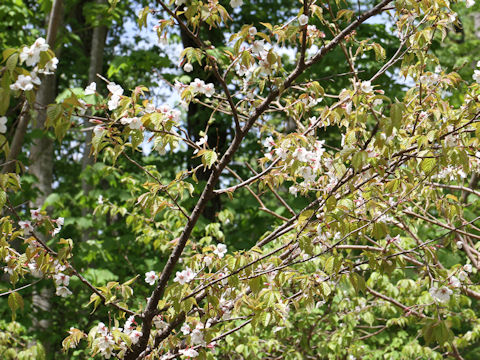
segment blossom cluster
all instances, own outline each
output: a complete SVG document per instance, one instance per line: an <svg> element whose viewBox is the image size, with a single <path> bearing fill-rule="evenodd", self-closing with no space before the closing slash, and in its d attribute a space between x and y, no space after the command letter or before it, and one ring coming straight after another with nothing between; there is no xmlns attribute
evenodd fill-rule
<svg viewBox="0 0 480 360"><path fill-rule="evenodd" d="M14 83L10 85L10 90L16 90L29 91L34 89L34 85L40 85L41 81L37 74L52 74L57 68L58 60L56 57L52 57L41 67L38 66L41 59L41 53L49 51L49 46L43 38L39 38L29 47L27 46L23 47L19 55L19 64L25 63L26 66L33 67L33 69L28 75L20 74Z"/></svg>

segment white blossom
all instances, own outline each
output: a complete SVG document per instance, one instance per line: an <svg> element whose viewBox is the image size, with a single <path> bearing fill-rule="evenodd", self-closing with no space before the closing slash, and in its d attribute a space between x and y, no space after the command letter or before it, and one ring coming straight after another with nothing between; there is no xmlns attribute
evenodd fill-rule
<svg viewBox="0 0 480 360"><path fill-rule="evenodd" d="M143 333L137 330L133 330L129 335L130 338L132 342L132 344L136 344L139 340Z"/></svg>
<svg viewBox="0 0 480 360"><path fill-rule="evenodd" d="M459 280L456 276L451 276L449 282L452 287L456 288L460 287L461 284Z"/></svg>
<svg viewBox="0 0 480 360"><path fill-rule="evenodd" d="M91 82L85 89L84 94L87 95L95 94L96 90L96 82Z"/></svg>
<svg viewBox="0 0 480 360"><path fill-rule="evenodd" d="M118 108L121 97L117 95L112 95L112 96L108 102L108 107L110 111L112 111Z"/></svg>
<svg viewBox="0 0 480 360"><path fill-rule="evenodd" d="M190 335L191 337L191 341L192 345L206 344L203 338L203 334L201 330L197 328L193 330Z"/></svg>
<svg viewBox="0 0 480 360"><path fill-rule="evenodd" d="M475 1L473 0L466 0L466 8L469 8L475 5Z"/></svg>
<svg viewBox="0 0 480 360"><path fill-rule="evenodd" d="M193 71L193 65L190 63L186 63L183 68L184 71L188 73L192 71Z"/></svg>
<svg viewBox="0 0 480 360"><path fill-rule="evenodd" d="M467 264L463 266L463 268L466 272L470 273L474 270L473 269L471 264Z"/></svg>
<svg viewBox="0 0 480 360"><path fill-rule="evenodd" d="M454 292L448 288L444 286L440 288L434 287L429 288L429 292L433 299L442 303L448 302L450 298L450 295Z"/></svg>
<svg viewBox="0 0 480 360"><path fill-rule="evenodd" d="M180 272L176 272L176 275L173 281L176 282L177 282L182 285L190 282L195 278L195 274L188 266L186 269Z"/></svg>
<svg viewBox="0 0 480 360"><path fill-rule="evenodd" d="M302 26L307 25L308 21L309 20L307 15L303 14L299 16L298 20L300 25Z"/></svg>
<svg viewBox="0 0 480 360"><path fill-rule="evenodd" d="M140 118L136 117L130 118L125 117L127 118L123 118L119 121L124 125L129 125L127 126L131 129L140 129L143 124Z"/></svg>
<svg viewBox="0 0 480 360"><path fill-rule="evenodd" d="M227 252L227 246L225 244L219 243L221 244L218 244L213 252L215 254L220 258L223 258L224 256Z"/></svg>
<svg viewBox="0 0 480 360"><path fill-rule="evenodd" d="M188 324L184 323L181 328L182 329L180 329L183 334L186 335L190 334L191 330L190 326Z"/></svg>
<svg viewBox="0 0 480 360"><path fill-rule="evenodd" d="M42 219L42 216L40 212L41 211L40 208L36 208L38 209L31 209L30 211L32 220L37 220L37 221Z"/></svg>
<svg viewBox="0 0 480 360"><path fill-rule="evenodd" d="M56 294L57 296L66 297L72 294L72 293L67 287L63 286L58 286L56 290Z"/></svg>
<svg viewBox="0 0 480 360"><path fill-rule="evenodd" d="M463 247L463 242L459 240L459 241L456 242L456 245L458 249L462 249Z"/></svg>
<svg viewBox="0 0 480 360"><path fill-rule="evenodd" d="M19 90L28 91L33 89L33 86L32 77L28 75L19 75L15 83L11 84L10 87L11 90Z"/></svg>
<svg viewBox="0 0 480 360"><path fill-rule="evenodd" d="M68 286L69 284L70 277L69 276L62 273L59 273L54 275L54 279L57 286Z"/></svg>
<svg viewBox="0 0 480 360"><path fill-rule="evenodd" d="M249 35L251 36L255 36L257 34L257 30L256 27L252 26L249 30Z"/></svg>
<svg viewBox="0 0 480 360"><path fill-rule="evenodd" d="M112 82L107 85L107 89L115 96L122 96L124 91L122 87L119 85L113 82Z"/></svg>
<svg viewBox="0 0 480 360"><path fill-rule="evenodd" d="M145 282L149 284L149 285L153 285L158 279L158 276L155 271L150 271L145 274Z"/></svg>
<svg viewBox="0 0 480 360"><path fill-rule="evenodd" d="M369 93L373 92L373 88L370 81L363 81L360 86L361 90L365 93Z"/></svg>
<svg viewBox="0 0 480 360"><path fill-rule="evenodd" d="M30 235L33 231L33 228L30 221L19 221L18 225L19 223L20 228L24 230L24 234L26 235Z"/></svg>

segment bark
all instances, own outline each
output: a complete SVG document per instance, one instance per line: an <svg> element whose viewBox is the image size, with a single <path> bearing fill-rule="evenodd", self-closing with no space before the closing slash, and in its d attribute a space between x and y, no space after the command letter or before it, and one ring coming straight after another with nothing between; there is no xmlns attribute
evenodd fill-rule
<svg viewBox="0 0 480 360"><path fill-rule="evenodd" d="M46 111L47 105L54 102L56 95L56 80L55 75L45 75L37 93L35 109L36 108L38 114L33 124L33 129L38 129L42 131L42 136L34 140L30 150L30 163L29 170L38 180L36 186L40 193L32 205L36 207L40 207L44 204L45 200L52 191L54 154L53 149L53 141L49 136L45 128L45 124L47 116ZM32 325L36 330L47 331L50 325L49 314L51 307L50 299L52 295L52 288L44 288L39 291L34 290L32 298L33 311L32 316ZM63 14L63 0L54 0L48 20L47 37L47 42L52 50L55 49L55 41L62 22ZM50 345L47 339L44 345L48 352Z"/></svg>
<svg viewBox="0 0 480 360"><path fill-rule="evenodd" d="M104 51L107 33L108 29L106 25L101 25L94 27L92 37L90 53L90 61L88 75L88 85L92 82L98 82L97 73L101 74L102 72L104 56ZM90 154L92 136L92 132L88 130L85 134L82 163L82 172L94 163L94 159ZM92 187L85 178L82 178L82 192L86 197L92 189ZM82 240L85 241L89 238L89 231L85 231L82 236ZM82 211L82 216L86 216L90 210L85 207ZM106 0L95 0L99 4L107 4ZM84 119L84 125L87 127L91 125L88 121L88 119ZM97 91L99 86L97 84Z"/></svg>
<svg viewBox="0 0 480 360"><path fill-rule="evenodd" d="M7 173L14 172L16 168L16 161L20 153L22 148L23 142L30 120L29 105L26 99L23 104L21 112L19 118L18 124L15 130L15 133L12 141L10 145L10 151L6 159L6 164L3 169L1 173Z"/></svg>

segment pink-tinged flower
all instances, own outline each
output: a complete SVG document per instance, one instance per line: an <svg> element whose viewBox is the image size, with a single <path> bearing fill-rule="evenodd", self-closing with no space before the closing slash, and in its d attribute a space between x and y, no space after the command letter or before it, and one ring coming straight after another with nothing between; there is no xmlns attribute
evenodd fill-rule
<svg viewBox="0 0 480 360"><path fill-rule="evenodd" d="M218 244L216 247L215 251L214 249L214 254L216 254L219 258L223 258L224 256L227 252L227 246L224 244Z"/></svg>
<svg viewBox="0 0 480 360"><path fill-rule="evenodd" d="M90 95L95 94L96 90L96 82L91 82L85 89L84 94L86 95Z"/></svg>
<svg viewBox="0 0 480 360"><path fill-rule="evenodd" d="M203 89L204 94L208 97L211 97L215 92L214 86L213 83L209 83L205 85Z"/></svg>
<svg viewBox="0 0 480 360"><path fill-rule="evenodd" d="M460 281L464 281L468 278L468 274L464 271L463 270L458 273L458 277Z"/></svg>
<svg viewBox="0 0 480 360"><path fill-rule="evenodd" d="M466 272L471 273L472 273L473 269L471 264L467 264L463 266L463 268Z"/></svg>
<svg viewBox="0 0 480 360"><path fill-rule="evenodd" d="M257 32L256 26L255 28L254 26L250 28L249 30L249 34L250 36L254 36L258 33Z"/></svg>
<svg viewBox="0 0 480 360"><path fill-rule="evenodd" d="M133 330L129 335L130 338L132 342L132 344L136 344L139 340L142 335L142 332L135 330Z"/></svg>
<svg viewBox="0 0 480 360"><path fill-rule="evenodd" d="M461 286L460 280L455 276L451 276L449 282L452 287L457 288Z"/></svg>
<svg viewBox="0 0 480 360"><path fill-rule="evenodd" d="M30 211L32 220L36 220L38 221L42 219L42 217L40 208L36 208L38 209L31 209Z"/></svg>
<svg viewBox="0 0 480 360"><path fill-rule="evenodd" d="M195 274L188 266L186 269L180 272L176 272L176 275L174 279L174 282L177 282L182 285L190 282L195 278Z"/></svg>
<svg viewBox="0 0 480 360"><path fill-rule="evenodd" d="M24 230L24 235L29 235L33 232L33 228L30 221L19 221L18 225L19 223L20 228Z"/></svg>
<svg viewBox="0 0 480 360"><path fill-rule="evenodd" d="M196 92L202 93L203 91L204 85L205 87L205 83L204 81L197 78L195 78L195 79L190 85L195 93Z"/></svg>
<svg viewBox="0 0 480 360"><path fill-rule="evenodd" d="M68 286L69 284L70 277L69 276L62 273L59 273L54 275L54 279L57 286Z"/></svg>
<svg viewBox="0 0 480 360"><path fill-rule="evenodd" d="M104 133L105 129L105 128L99 125L98 125L94 127L93 131L95 136L100 136Z"/></svg>
<svg viewBox="0 0 480 360"><path fill-rule="evenodd" d="M129 125L127 126L131 129L140 129L140 128L143 124L140 118L136 117L132 117L134 118L123 118L119 121L124 125Z"/></svg>
<svg viewBox="0 0 480 360"><path fill-rule="evenodd" d="M97 333L101 334L102 336L106 336L108 333L109 332L107 327L106 326L103 322L99 322L98 326L97 327Z"/></svg>
<svg viewBox="0 0 480 360"><path fill-rule="evenodd" d="M145 283L146 281L149 285L153 285L158 279L158 276L155 271L150 271L145 274Z"/></svg>

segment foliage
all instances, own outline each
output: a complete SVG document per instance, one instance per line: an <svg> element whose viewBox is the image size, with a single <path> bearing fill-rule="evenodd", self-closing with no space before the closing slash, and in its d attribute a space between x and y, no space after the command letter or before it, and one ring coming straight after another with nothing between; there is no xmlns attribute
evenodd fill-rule
<svg viewBox="0 0 480 360"><path fill-rule="evenodd" d="M63 356L53 351L51 358L212 358L308 358L429 359L478 357L479 248L477 175L480 167L479 136L480 70L457 72L450 59L443 61L442 44L457 21L449 3L439 1L384 0L377 4L321 3L306 1L297 8L286 5L262 22L239 14L253 8L264 14L270 3L178 1L142 9L137 19L141 28L152 16L158 23L154 28L159 40L187 36L190 42L179 57L186 76L165 75L178 96L178 106L159 105L150 92L151 78L135 65L169 67L169 59L142 49L110 58L107 75L122 78L124 87L106 78L83 89L77 82L85 77L85 61L78 76L47 110L47 128L60 143L58 152L72 159L77 151L72 131L86 118L92 123L91 153L97 162L80 176L94 187L87 195L78 192L79 163L58 160L56 192L50 195L40 210L23 204L35 196L29 185L33 182L19 165L15 172L0 174L1 235L0 253L10 285L5 290L13 320L21 320L30 305L23 291L40 281L56 288L51 312L55 328L64 327ZM16 44L4 50L1 72L0 137L2 157L8 158L10 138L2 135L13 128L16 105L28 102L34 108L37 86L56 69L56 57L41 38L22 47ZM0 325L12 329L12 339L1 335L13 356L44 356L41 344L25 349L25 329L16 322ZM89 3L84 9L89 23L97 22L97 13L109 14L106 21L120 21L128 10L113 3L100 9ZM207 121L188 128L187 109L200 110ZM368 23L374 16L390 12L392 28ZM215 197L222 199L222 207L211 218L206 210ZM194 68L205 75L204 80L187 75ZM62 72L75 61L72 55L56 72ZM82 232L91 233L90 240L79 242ZM153 148L148 156L141 155L143 145ZM408 80L404 86L395 82L400 76Z"/></svg>

